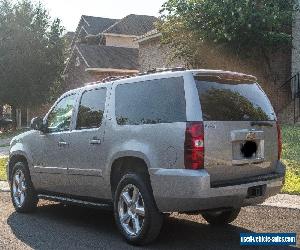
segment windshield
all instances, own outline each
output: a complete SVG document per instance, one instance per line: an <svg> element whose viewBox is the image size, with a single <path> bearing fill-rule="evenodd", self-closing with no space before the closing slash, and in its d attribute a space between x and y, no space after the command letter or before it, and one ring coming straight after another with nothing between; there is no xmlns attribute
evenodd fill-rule
<svg viewBox="0 0 300 250"><path fill-rule="evenodd" d="M268 99L257 83L249 82L234 81L230 82L227 80L222 81L222 79L210 81L208 81L196 76L195 79L203 114L203 120L208 121L271 121L275 120L275 115L272 107Z"/></svg>

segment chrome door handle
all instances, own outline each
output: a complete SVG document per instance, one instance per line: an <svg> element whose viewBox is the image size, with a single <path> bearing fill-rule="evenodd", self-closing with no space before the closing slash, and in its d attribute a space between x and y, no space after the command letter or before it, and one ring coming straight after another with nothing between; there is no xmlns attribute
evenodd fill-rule
<svg viewBox="0 0 300 250"><path fill-rule="evenodd" d="M101 144L101 140L99 139L93 139L88 142L92 145L94 145Z"/></svg>
<svg viewBox="0 0 300 250"><path fill-rule="evenodd" d="M59 141L58 144L59 147L67 146L70 144L64 141Z"/></svg>

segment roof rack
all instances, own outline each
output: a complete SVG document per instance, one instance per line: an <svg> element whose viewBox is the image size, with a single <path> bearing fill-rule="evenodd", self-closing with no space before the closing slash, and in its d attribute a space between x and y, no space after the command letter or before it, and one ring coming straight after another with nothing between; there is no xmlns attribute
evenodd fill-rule
<svg viewBox="0 0 300 250"><path fill-rule="evenodd" d="M98 82L103 83L115 80L119 80L129 78L136 76L136 74L132 75L128 75L120 76L109 76L105 78Z"/></svg>
<svg viewBox="0 0 300 250"><path fill-rule="evenodd" d="M109 76L100 81L96 82L99 83L103 83L111 81L124 79L133 77L137 76L141 76L156 73L167 72L184 71L187 69L183 67L174 67L172 68L154 68L145 72L140 73L131 75L119 76Z"/></svg>

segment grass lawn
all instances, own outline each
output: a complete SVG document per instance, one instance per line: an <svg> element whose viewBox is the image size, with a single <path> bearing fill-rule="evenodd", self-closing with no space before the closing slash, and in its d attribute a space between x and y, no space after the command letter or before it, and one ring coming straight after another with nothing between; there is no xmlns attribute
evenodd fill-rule
<svg viewBox="0 0 300 250"><path fill-rule="evenodd" d="M7 158L0 158L0 181L3 181L7 179L6 174L6 168Z"/></svg>
<svg viewBox="0 0 300 250"><path fill-rule="evenodd" d="M283 148L282 157L283 162L287 165L287 171L285 184L282 191L283 193L296 194L300 194L300 126L284 125L283 124L282 129Z"/></svg>
<svg viewBox="0 0 300 250"><path fill-rule="evenodd" d="M285 184L282 191L283 193L296 194L300 194L300 126L283 125L282 128L283 147L282 158L283 162L287 165L287 172ZM0 158L0 180L6 180L5 166L6 166L7 159Z"/></svg>

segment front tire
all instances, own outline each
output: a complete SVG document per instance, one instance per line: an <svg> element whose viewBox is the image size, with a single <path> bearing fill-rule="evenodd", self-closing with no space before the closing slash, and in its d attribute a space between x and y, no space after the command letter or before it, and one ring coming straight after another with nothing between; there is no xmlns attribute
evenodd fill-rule
<svg viewBox="0 0 300 250"><path fill-rule="evenodd" d="M11 187L11 194L12 202L14 206L16 211L22 213L28 213L32 212L36 209L38 201L38 199L36 193L32 184L28 168L23 162L17 162L14 166L12 172L12 176L10 181Z"/></svg>
<svg viewBox="0 0 300 250"><path fill-rule="evenodd" d="M234 221L237 217L240 211L240 208L236 209L231 209L223 211L210 211L202 213L202 217L209 223L213 225L225 225L230 223Z"/></svg>
<svg viewBox="0 0 300 250"><path fill-rule="evenodd" d="M120 181L115 192L114 205L114 214L116 223L119 230L124 238L129 244L136 245L145 245L155 240L160 232L163 221L163 215L158 211L152 193L150 184L147 178L134 174L126 174Z"/></svg>

